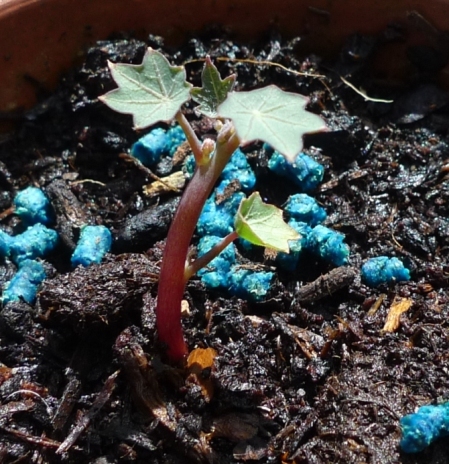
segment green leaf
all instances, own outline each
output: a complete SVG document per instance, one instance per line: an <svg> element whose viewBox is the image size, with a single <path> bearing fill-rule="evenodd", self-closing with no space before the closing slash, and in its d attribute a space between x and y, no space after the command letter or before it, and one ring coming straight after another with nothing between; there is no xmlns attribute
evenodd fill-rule
<svg viewBox="0 0 449 464"><path fill-rule="evenodd" d="M217 69L208 56L207 55L202 74L202 83L203 87L199 88L196 87L191 90L192 99L200 105L195 109L206 116L213 118L217 118L217 108L226 98L229 92L233 89L235 81L235 75L233 74L222 80L220 75Z"/></svg>
<svg viewBox="0 0 449 464"><path fill-rule="evenodd" d="M266 142L286 157L289 162L293 163L296 157L302 149L303 145L302 136L306 133L322 131L326 129L324 121L318 116L305 110L306 105L310 99L301 95L283 91L277 87L272 85L264 88L246 92L231 92L223 103L218 107L218 112L221 117L228 118L233 121L237 134L243 143L258 140Z"/></svg>
<svg viewBox="0 0 449 464"><path fill-rule="evenodd" d="M166 58L159 52L148 48L140 65L120 64L108 63L113 78L119 87L100 97L100 100L114 110L121 113L132 114L134 123L136 129L142 129L161 121L171 121L183 104L189 100L191 84L186 82L185 68L178 66L171 66Z"/></svg>
<svg viewBox="0 0 449 464"><path fill-rule="evenodd" d="M291 227L285 223L282 217L282 210L273 205L264 204L258 192L254 192L250 197L242 201L240 205L235 219L234 228L238 235L254 244L280 251L288 253L289 249L288 241L300 238L299 234Z"/></svg>

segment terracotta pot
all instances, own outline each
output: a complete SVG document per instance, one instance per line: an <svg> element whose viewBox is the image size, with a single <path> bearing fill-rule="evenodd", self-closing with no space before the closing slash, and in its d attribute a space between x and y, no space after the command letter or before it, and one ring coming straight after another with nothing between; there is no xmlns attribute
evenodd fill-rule
<svg viewBox="0 0 449 464"><path fill-rule="evenodd" d="M304 36L304 47L322 54L335 52L348 34L355 32L376 33L393 21L403 24L409 33L406 43L392 45L378 60L384 72L400 77L407 74L408 67L405 57L405 46L411 42L427 41L429 34L407 20L407 12L413 10L417 11L437 28L445 29L449 15L449 0L272 0L44 0L0 0L0 112L8 112L31 106L35 101L36 82L49 89L54 86L62 72L70 67L88 46L96 40L104 38L115 31L134 31L138 37L150 33L162 35L169 40L179 40L187 33L200 29L209 23L220 23L231 29L244 38L253 37L275 23L284 34ZM447 68L441 74L448 81L449 72Z"/></svg>

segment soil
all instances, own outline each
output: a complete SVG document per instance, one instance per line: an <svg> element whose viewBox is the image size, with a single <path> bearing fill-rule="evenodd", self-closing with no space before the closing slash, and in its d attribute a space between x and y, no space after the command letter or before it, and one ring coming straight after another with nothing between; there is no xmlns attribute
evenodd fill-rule
<svg viewBox="0 0 449 464"><path fill-rule="evenodd" d="M448 358L449 269L448 94L434 82L438 71L447 59L430 37L427 51L412 47L408 52L414 67L407 84L383 79L371 70L378 49L402 38L399 30L390 30L377 37L351 36L336 62L327 63L316 56L297 54L299 39L287 41L274 32L258 43L238 44L221 31L210 31L178 48L164 46L162 38L151 36L146 43L123 36L99 43L88 51L81 66L65 77L52 95L35 84L42 97L40 105L18 117L17 129L3 137L0 146L0 210L7 211L16 191L33 184L46 190L55 210L61 241L57 251L46 259L48 277L33 307L23 302L7 304L0 313L0 461L44 463L232 463L236 462L285 463L449 463L449 447L442 439L421 453L409 456L399 451L399 419L421 405L446 401L449 395ZM213 363L194 362L188 370L168 365L155 335L154 304L165 235L179 199L179 192L149 198L142 189L154 179L123 155L142 134L134 131L129 117L113 113L96 98L114 87L105 61L140 63L147 45L163 51L173 63L185 63L191 83L198 85L204 55L214 57L223 77L236 71L240 90L271 84L310 96L310 110L323 115L331 131L305 137L306 152L325 165L325 180L313 195L329 214L325 224L344 233L351 250L350 265L336 270L312 256L306 256L295 273L278 273L267 302L253 304L206 290L197 278L189 282L185 297L190 310L183 320L188 347L213 348L218 353ZM70 255L82 224L104 224L114 232L114 248L103 264L71 270ZM411 271L412 280L372 289L360 282L359 268L367 258L381 255L400 257ZM286 180L270 175L261 143L244 149L258 177L257 188L267 201L280 205L298 189ZM185 110L200 136L213 135L210 122L198 120L190 105ZM271 269L273 261L262 253L242 258L245 265ZM20 233L22 225L16 216L3 214L0 227L9 233ZM164 159L153 173L161 177L181 168ZM16 268L7 261L0 264L0 283L10 280ZM408 308L393 326L385 328L387 317L399 306ZM366 99L342 81L341 76L373 99ZM284 68L253 63L262 60L281 64ZM322 75L315 78L297 72Z"/></svg>

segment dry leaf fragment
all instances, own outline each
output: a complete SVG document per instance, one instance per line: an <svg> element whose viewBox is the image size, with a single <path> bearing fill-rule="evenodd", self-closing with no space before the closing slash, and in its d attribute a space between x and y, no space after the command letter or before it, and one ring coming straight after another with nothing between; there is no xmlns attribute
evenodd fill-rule
<svg viewBox="0 0 449 464"><path fill-rule="evenodd" d="M411 299L405 298L396 299L391 306L384 326L382 330L384 332L392 332L398 329L400 322L400 318L401 314L409 310L413 303Z"/></svg>
<svg viewBox="0 0 449 464"><path fill-rule="evenodd" d="M182 171L177 171L161 179L161 181L155 181L150 184L143 187L143 193L148 197L153 197L158 196L164 193L172 192L175 190L182 190L184 187L186 179Z"/></svg>

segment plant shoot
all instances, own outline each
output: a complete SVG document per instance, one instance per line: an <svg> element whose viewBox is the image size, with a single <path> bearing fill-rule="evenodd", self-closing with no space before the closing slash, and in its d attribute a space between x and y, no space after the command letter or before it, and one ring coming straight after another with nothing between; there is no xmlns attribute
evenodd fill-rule
<svg viewBox="0 0 449 464"><path fill-rule="evenodd" d="M174 362L183 361L188 353L181 326L181 304L187 280L212 260L230 243L238 237L242 237L254 244L285 252L289 252L288 241L298 239L300 235L282 220L282 211L273 205L265 205L257 192L241 202L235 221L235 230L216 245L205 255L192 262L188 262L188 254L191 241L201 211L217 180L237 147L259 140L268 143L292 164L301 150L303 134L325 130L325 124L320 117L305 110L309 99L298 94L286 92L274 86L243 92L234 92L235 75L222 79L210 59L206 58L202 76L202 88L194 88L187 82L184 67L172 66L162 54L149 48L140 65L118 64L109 63L111 73L118 87L99 99L116 111L132 115L136 129L146 128L160 122L176 120L183 130L194 154L196 165L194 174L184 192L168 233L160 273L156 313L158 336L161 342L166 346L169 359ZM180 108L190 99L197 103L196 112L203 116L216 119L217 141L207 139L200 141Z"/></svg>

